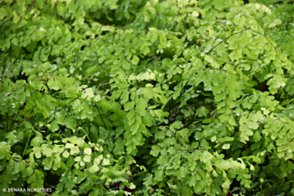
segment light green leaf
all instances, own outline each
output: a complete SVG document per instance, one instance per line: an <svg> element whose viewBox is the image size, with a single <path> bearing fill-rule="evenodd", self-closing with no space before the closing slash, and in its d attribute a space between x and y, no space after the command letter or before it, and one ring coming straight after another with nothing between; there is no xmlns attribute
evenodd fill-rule
<svg viewBox="0 0 294 196"><path fill-rule="evenodd" d="M201 192L205 187L206 185L204 181L202 179L201 181L197 181L197 184L198 185L194 186L194 192L197 193L201 193Z"/></svg>
<svg viewBox="0 0 294 196"><path fill-rule="evenodd" d="M97 173L95 172L99 171L99 167L98 166L94 164L93 166L89 168L89 172L93 173Z"/></svg>
<svg viewBox="0 0 294 196"><path fill-rule="evenodd" d="M256 131L253 137L254 141L255 142L256 142L260 141L261 137L260 133L258 132L260 131Z"/></svg>
<svg viewBox="0 0 294 196"><path fill-rule="evenodd" d="M65 150L62 155L64 158L68 158L70 154L69 154L67 150Z"/></svg>
<svg viewBox="0 0 294 196"><path fill-rule="evenodd" d="M230 187L230 182L228 178L227 177L225 181L222 185L222 187L226 190L228 190Z"/></svg>
<svg viewBox="0 0 294 196"><path fill-rule="evenodd" d="M53 151L52 150L51 148L47 147L46 147L42 149L42 153L46 156L48 157L52 156Z"/></svg>
<svg viewBox="0 0 294 196"><path fill-rule="evenodd" d="M229 120L228 122L232 125L235 126L237 126L237 124L235 120L234 115L230 115Z"/></svg>
<svg viewBox="0 0 294 196"><path fill-rule="evenodd" d="M132 64L137 65L138 64L140 60L138 56L134 55L133 54L132 62L131 60Z"/></svg>
<svg viewBox="0 0 294 196"><path fill-rule="evenodd" d="M18 39L14 37L11 41L14 46L17 46L18 44Z"/></svg>
<svg viewBox="0 0 294 196"><path fill-rule="evenodd" d="M93 89L91 88L87 88L82 95L81 98L87 98L87 100L89 100L94 97Z"/></svg>
<svg viewBox="0 0 294 196"><path fill-rule="evenodd" d="M1 7L0 10L0 20L1 20L5 17L6 13L6 9L3 7Z"/></svg>
<svg viewBox="0 0 294 196"><path fill-rule="evenodd" d="M227 150L228 149L230 148L230 144L224 144L222 147L222 148Z"/></svg>
<svg viewBox="0 0 294 196"><path fill-rule="evenodd" d="M135 186L133 183L131 183L129 188L131 189L135 189L136 188L136 184Z"/></svg>
<svg viewBox="0 0 294 196"><path fill-rule="evenodd" d="M74 144L68 143L66 143L65 148L70 149L74 147Z"/></svg>
<svg viewBox="0 0 294 196"><path fill-rule="evenodd" d="M145 87L147 88L143 88L143 91L145 99L152 99L154 96L154 92L152 88L153 87Z"/></svg>
<svg viewBox="0 0 294 196"><path fill-rule="evenodd" d="M155 177L154 178L159 181L162 181L163 177L163 170L161 169L156 171L155 172L155 176L154 174Z"/></svg>
<svg viewBox="0 0 294 196"><path fill-rule="evenodd" d="M152 122L153 118L151 114L147 113L148 114L145 114L142 120L142 121L144 124L145 125L150 127L151 125L152 127Z"/></svg>
<svg viewBox="0 0 294 196"><path fill-rule="evenodd" d="M107 31L114 32L115 31L115 27L109 26L102 26L101 30L103 31Z"/></svg>
<svg viewBox="0 0 294 196"><path fill-rule="evenodd" d="M127 102L124 106L124 110L126 111L130 111L129 110L133 109L135 104L134 101L129 101L131 102Z"/></svg>
<svg viewBox="0 0 294 196"><path fill-rule="evenodd" d="M90 162L91 160L91 156L87 155L85 155L83 159L85 163L86 162Z"/></svg>
<svg viewBox="0 0 294 196"><path fill-rule="evenodd" d="M182 167L181 166L179 170L178 171L178 173L177 171L175 175L180 179L184 178L186 176L187 172L186 168Z"/></svg>
<svg viewBox="0 0 294 196"><path fill-rule="evenodd" d="M92 153L92 149L90 148L85 148L84 150L84 154L89 155L93 154Z"/></svg>
<svg viewBox="0 0 294 196"><path fill-rule="evenodd" d="M102 157L99 157L94 159L94 164L99 165L102 159Z"/></svg>
<svg viewBox="0 0 294 196"><path fill-rule="evenodd" d="M110 163L109 159L103 159L103 164L101 165L109 165Z"/></svg>
<svg viewBox="0 0 294 196"><path fill-rule="evenodd" d="M62 85L60 81L56 78L51 78L48 82L49 89L50 88L54 90L58 90L61 89Z"/></svg>
<svg viewBox="0 0 294 196"><path fill-rule="evenodd" d="M280 146L285 144L289 141L287 141L287 137L283 137L283 138L278 139L276 142L278 146Z"/></svg>
<svg viewBox="0 0 294 196"><path fill-rule="evenodd" d="M80 151L78 146L74 146L74 147L70 149L70 153L71 155L78 154Z"/></svg>
<svg viewBox="0 0 294 196"><path fill-rule="evenodd" d="M247 121L247 124L249 128L256 129L258 128L258 124L252 121Z"/></svg>

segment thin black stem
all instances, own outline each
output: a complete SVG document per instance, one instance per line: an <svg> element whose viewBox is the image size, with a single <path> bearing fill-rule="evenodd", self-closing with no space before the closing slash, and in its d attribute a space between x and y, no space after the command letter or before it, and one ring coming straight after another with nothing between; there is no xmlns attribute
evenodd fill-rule
<svg viewBox="0 0 294 196"><path fill-rule="evenodd" d="M180 100L183 93L183 90L185 86L185 84L184 84L181 90L179 98L179 103L177 105L174 118L174 121L176 121L176 118L178 114L178 109L181 102L181 100Z"/></svg>
<svg viewBox="0 0 294 196"><path fill-rule="evenodd" d="M208 54L218 46L226 41L226 40L235 35L242 33L244 31L242 31L234 33L229 36L225 38L226 39L217 44L209 50L206 54Z"/></svg>
<svg viewBox="0 0 294 196"><path fill-rule="evenodd" d="M194 112L192 120L190 124L192 124L194 121L195 115L196 117L196 112L198 104L199 103L196 103Z"/></svg>
<svg viewBox="0 0 294 196"><path fill-rule="evenodd" d="M280 174L281 166L281 159L279 165L278 177L276 183L275 195L279 194L278 193L278 187Z"/></svg>
<svg viewBox="0 0 294 196"><path fill-rule="evenodd" d="M102 117L100 110L98 106L95 107L97 108L101 119L103 124L104 124L104 127L106 131L106 125Z"/></svg>
<svg viewBox="0 0 294 196"><path fill-rule="evenodd" d="M8 131L8 112L7 114L6 127L6 132L5 133L9 132Z"/></svg>
<svg viewBox="0 0 294 196"><path fill-rule="evenodd" d="M5 126L3 122L3 116L1 116L1 123L4 129Z"/></svg>

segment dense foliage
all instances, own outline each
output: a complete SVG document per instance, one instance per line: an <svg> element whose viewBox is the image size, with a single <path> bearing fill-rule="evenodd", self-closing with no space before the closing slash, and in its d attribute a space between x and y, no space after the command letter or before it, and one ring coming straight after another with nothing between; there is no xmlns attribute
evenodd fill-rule
<svg viewBox="0 0 294 196"><path fill-rule="evenodd" d="M52 195L181 195L185 196L194 195L294 195L293 155L294 151L294 8L293 1L285 0L257 1L223 0L120 0L0 0L0 195L32 195L27 192L3 192L4 188L52 188ZM39 191L40 196L47 194Z"/></svg>

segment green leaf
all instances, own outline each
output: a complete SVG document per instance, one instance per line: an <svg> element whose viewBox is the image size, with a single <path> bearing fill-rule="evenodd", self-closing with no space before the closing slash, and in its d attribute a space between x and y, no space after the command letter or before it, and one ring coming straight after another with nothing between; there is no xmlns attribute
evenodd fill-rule
<svg viewBox="0 0 294 196"><path fill-rule="evenodd" d="M65 116L63 112L57 112L56 115L56 122L60 124L64 125L64 122Z"/></svg>
<svg viewBox="0 0 294 196"><path fill-rule="evenodd" d="M202 180L203 181L198 181L196 186L194 186L194 192L197 193L201 193L201 192L205 187L206 186L204 181Z"/></svg>
<svg viewBox="0 0 294 196"><path fill-rule="evenodd" d="M152 147L152 151L151 149L150 154L154 156L155 157L157 157L158 156L160 151L160 147L159 146L153 145Z"/></svg>
<svg viewBox="0 0 294 196"><path fill-rule="evenodd" d="M93 89L91 88L87 88L87 90L86 88L84 92L81 97L82 98L87 98L87 100L89 100L94 97Z"/></svg>
<svg viewBox="0 0 294 196"><path fill-rule="evenodd" d="M109 165L110 163L111 162L107 159L103 159L103 164L101 165Z"/></svg>
<svg viewBox="0 0 294 196"><path fill-rule="evenodd" d="M226 150L230 148L230 144L224 144L222 147L222 149L226 149Z"/></svg>
<svg viewBox="0 0 294 196"><path fill-rule="evenodd" d="M31 167L27 167L26 169L22 171L22 177L25 178L26 178L32 175L33 173L33 168Z"/></svg>
<svg viewBox="0 0 294 196"><path fill-rule="evenodd" d="M46 147L42 149L42 153L46 156L48 157L52 156L53 151L52 150L51 148Z"/></svg>
<svg viewBox="0 0 294 196"><path fill-rule="evenodd" d="M255 143L256 142L257 142L261 140L261 136L259 132L260 131L256 131L253 137Z"/></svg>
<svg viewBox="0 0 294 196"><path fill-rule="evenodd" d="M169 138L165 138L164 141L165 146L169 146L174 145L177 143L177 140L173 137Z"/></svg>
<svg viewBox="0 0 294 196"><path fill-rule="evenodd" d="M145 87L147 88L143 88L143 92L145 99L148 99L146 100L151 99L154 97L154 92L152 88L153 87Z"/></svg>
<svg viewBox="0 0 294 196"><path fill-rule="evenodd" d="M175 129L179 129L183 127L183 126L182 122L178 121L176 121L170 125L170 129L174 132L177 130Z"/></svg>
<svg viewBox="0 0 294 196"><path fill-rule="evenodd" d="M48 112L46 108L37 101L36 100L36 104L39 109L42 113L44 117L44 118L48 118L49 116L48 117Z"/></svg>
<svg viewBox="0 0 294 196"><path fill-rule="evenodd" d="M127 111L128 111L134 108L135 103L136 102L132 101L127 103L124 105L124 110Z"/></svg>
<svg viewBox="0 0 294 196"><path fill-rule="evenodd" d="M17 142L18 142L16 135L12 132L9 133L4 137L7 138L8 143L11 145L12 145Z"/></svg>
<svg viewBox="0 0 294 196"><path fill-rule="evenodd" d="M222 183L222 187L226 190L228 190L230 187L230 182L228 178L227 178L223 184Z"/></svg>
<svg viewBox="0 0 294 196"><path fill-rule="evenodd" d="M155 176L154 174L155 178L154 176L155 180L160 181L164 180L163 179L163 170L157 170L156 172L155 170Z"/></svg>
<svg viewBox="0 0 294 196"><path fill-rule="evenodd" d="M148 113L146 114L145 114L142 120L142 121L144 124L145 125L150 127L154 124L152 122L153 120L152 115Z"/></svg>
<svg viewBox="0 0 294 196"><path fill-rule="evenodd" d="M115 28L111 26L102 26L101 30L103 31L107 31L114 32L115 30Z"/></svg>
<svg viewBox="0 0 294 196"><path fill-rule="evenodd" d="M66 143L65 148L70 149L74 147L74 144L70 143Z"/></svg>
<svg viewBox="0 0 294 196"><path fill-rule="evenodd" d="M35 147L40 146L43 141L43 140L42 136L39 135L35 137L31 140L31 146Z"/></svg>
<svg viewBox="0 0 294 196"><path fill-rule="evenodd" d="M149 173L148 173L144 179L144 183L143 184L147 186L152 184L153 182L153 175Z"/></svg>
<svg viewBox="0 0 294 196"><path fill-rule="evenodd" d="M31 176L27 178L27 182L31 184L32 183L36 181L37 181L36 174L35 174L31 175Z"/></svg>
<svg viewBox="0 0 294 196"><path fill-rule="evenodd" d="M176 173L175 175L180 179L184 178L186 176L187 172L186 168L182 167L180 167L180 168Z"/></svg>
<svg viewBox="0 0 294 196"><path fill-rule="evenodd" d="M131 189L135 189L136 188L136 184L135 186L132 182L129 187Z"/></svg>
<svg viewBox="0 0 294 196"><path fill-rule="evenodd" d="M258 128L258 124L254 122L250 121L247 121L247 124L249 128L256 129Z"/></svg>
<svg viewBox="0 0 294 196"><path fill-rule="evenodd" d="M17 46L18 44L18 39L14 37L11 41L14 46Z"/></svg>
<svg viewBox="0 0 294 196"><path fill-rule="evenodd" d="M162 117L164 117L168 116L169 113L168 112L164 112L161 110L154 110L154 112L158 117L161 121Z"/></svg>
<svg viewBox="0 0 294 196"><path fill-rule="evenodd" d="M93 154L92 153L92 152L91 148L85 148L84 150L84 154L89 155Z"/></svg>
<svg viewBox="0 0 294 196"><path fill-rule="evenodd" d="M74 147L70 149L70 155L78 154L80 151L78 146L74 146Z"/></svg>
<svg viewBox="0 0 294 196"><path fill-rule="evenodd" d="M90 162L91 160L91 156L87 155L85 155L83 159L85 163L86 162Z"/></svg>
<svg viewBox="0 0 294 196"><path fill-rule="evenodd" d="M1 20L5 17L6 13L6 9L3 7L1 7L0 10L0 20Z"/></svg>
<svg viewBox="0 0 294 196"><path fill-rule="evenodd" d="M62 32L60 28L60 27L57 26L54 30L54 32L53 37L54 41L58 41L58 39L62 36Z"/></svg>
<svg viewBox="0 0 294 196"><path fill-rule="evenodd" d="M145 99L141 98L139 98L137 102L136 100L136 109L135 107L136 112L137 112L142 116L144 116L146 113L147 101Z"/></svg>
<svg viewBox="0 0 294 196"><path fill-rule="evenodd" d="M231 125L236 126L237 126L237 124L233 115L230 115L228 123L229 122Z"/></svg>
<svg viewBox="0 0 294 196"><path fill-rule="evenodd" d="M52 78L48 81L48 85L50 89L57 90L61 89L62 85L60 81L56 78Z"/></svg>
<svg viewBox="0 0 294 196"><path fill-rule="evenodd" d="M99 171L99 167L98 166L94 164L94 165L89 168L89 172L94 173L98 172Z"/></svg>
<svg viewBox="0 0 294 196"><path fill-rule="evenodd" d="M65 150L62 155L64 158L68 158L70 154L69 154L67 150Z"/></svg>
<svg viewBox="0 0 294 196"><path fill-rule="evenodd" d="M177 131L177 135L179 135L184 138L187 138L189 134L189 129L185 128L179 131Z"/></svg>
<svg viewBox="0 0 294 196"><path fill-rule="evenodd" d="M120 172L119 169L117 167L114 167L110 168L106 173L105 171L105 175L106 175L110 178L112 179L119 178L122 174L121 170Z"/></svg>
<svg viewBox="0 0 294 196"><path fill-rule="evenodd" d="M276 141L278 146L280 146L286 144L288 142L286 137L282 137L284 138L281 138Z"/></svg>
<svg viewBox="0 0 294 196"><path fill-rule="evenodd" d="M4 159L9 151L10 151L10 145L4 142L0 142L0 149L1 147L0 156L0 160Z"/></svg>
<svg viewBox="0 0 294 196"><path fill-rule="evenodd" d="M208 113L209 115L209 110L203 106L202 106L196 110L196 114L200 117L203 117L207 115Z"/></svg>
<svg viewBox="0 0 294 196"><path fill-rule="evenodd" d="M145 46L147 47L144 47L143 51L142 49L142 53L146 56L149 52L150 54L150 50L149 47Z"/></svg>
<svg viewBox="0 0 294 196"><path fill-rule="evenodd" d="M156 139L164 139L166 135L164 131L158 131L157 133L156 131L155 138Z"/></svg>
<svg viewBox="0 0 294 196"><path fill-rule="evenodd" d="M131 60L132 64L137 65L138 65L138 64L140 60L138 56L134 55L133 54L132 62Z"/></svg>
<svg viewBox="0 0 294 196"><path fill-rule="evenodd" d="M70 116L69 116L65 118L63 122L66 126L67 127L71 129L76 129L77 124L76 123L76 119L74 117Z"/></svg>
<svg viewBox="0 0 294 196"><path fill-rule="evenodd" d="M55 131L59 130L59 127L55 119L54 121L52 121L50 125L50 130L53 132L57 132Z"/></svg>
<svg viewBox="0 0 294 196"><path fill-rule="evenodd" d="M55 195L129 195L124 186L131 187L133 195L223 195L241 188L246 195L260 194L260 186L266 194L275 186L276 176L280 178L279 194L291 195L290 183L285 183L292 179L293 167L292 162L294 149L293 138L294 52L293 5L277 0L250 0L251 4L245 5L241 0L221 1L191 1L185 0L173 1L94 0L73 1L69 0L53 1L24 1L2 0L0 8L0 60L0 138L0 187L16 187L40 188L53 184L49 179L56 176L54 183ZM240 184L230 191L231 179L239 180ZM280 175L269 166L276 166L281 161ZM257 177L257 181L251 184L253 175ZM267 179L258 183L258 177ZM99 187L95 187L97 179L100 183Z"/></svg>

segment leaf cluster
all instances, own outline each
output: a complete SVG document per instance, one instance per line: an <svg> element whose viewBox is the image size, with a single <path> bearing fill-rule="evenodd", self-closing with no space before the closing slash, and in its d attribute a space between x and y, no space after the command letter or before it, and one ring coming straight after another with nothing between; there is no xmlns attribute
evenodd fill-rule
<svg viewBox="0 0 294 196"><path fill-rule="evenodd" d="M247 4L239 0L229 0L225 2L218 0L154 0L148 1L122 0L71 0L23 1L0 0L0 186L0 191L7 187L53 188L53 195L189 195L197 194L214 195L238 194L243 195L290 195L294 193L293 159L294 147L293 141L294 129L294 37L293 16L294 6L292 1L251 1ZM41 196L47 193L39 192Z"/></svg>

